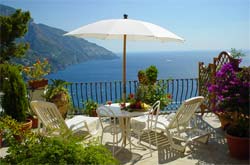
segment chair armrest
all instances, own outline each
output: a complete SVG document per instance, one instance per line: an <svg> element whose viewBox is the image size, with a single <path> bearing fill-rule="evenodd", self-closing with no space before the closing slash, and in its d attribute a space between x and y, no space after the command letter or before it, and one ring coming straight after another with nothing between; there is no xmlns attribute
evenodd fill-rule
<svg viewBox="0 0 250 165"><path fill-rule="evenodd" d="M69 129L72 130L73 130L74 127L79 125L83 123L85 127L86 125L86 121L79 121L79 122L71 125Z"/></svg>
<svg viewBox="0 0 250 165"><path fill-rule="evenodd" d="M167 119L165 120L171 121L174 117L176 114L177 113L171 113L165 117Z"/></svg>
<svg viewBox="0 0 250 165"><path fill-rule="evenodd" d="M157 128L163 130L159 127L157 127L157 125L161 125L162 126L166 129L167 129L166 123L165 123L158 121L157 120L156 126L156 130Z"/></svg>

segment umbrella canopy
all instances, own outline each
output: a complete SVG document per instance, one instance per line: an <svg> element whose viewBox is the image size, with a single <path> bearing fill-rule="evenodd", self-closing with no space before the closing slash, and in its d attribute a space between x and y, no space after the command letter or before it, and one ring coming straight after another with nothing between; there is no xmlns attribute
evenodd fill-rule
<svg viewBox="0 0 250 165"><path fill-rule="evenodd" d="M157 25L150 23L142 21L130 19L127 19L127 15L124 15L124 19L112 19L99 21L91 24L86 25L65 34L66 35L68 35L83 38L88 38L111 39L123 39L123 99L125 102L126 98L126 41L129 40L144 40L166 42L176 41L177 42L182 42L185 40L180 37L169 31Z"/></svg>

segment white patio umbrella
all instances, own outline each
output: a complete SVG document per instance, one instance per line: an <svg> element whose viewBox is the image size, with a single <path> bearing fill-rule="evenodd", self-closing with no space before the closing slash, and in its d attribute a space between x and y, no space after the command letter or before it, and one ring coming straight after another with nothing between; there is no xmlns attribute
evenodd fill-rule
<svg viewBox="0 0 250 165"><path fill-rule="evenodd" d="M99 21L91 24L86 25L65 34L63 35L69 36L73 36L81 38L88 38L111 39L123 39L123 100L126 101L126 40L152 40L164 42L172 42L170 41L183 42L184 39L165 29L159 26L147 22L136 20L131 19L127 19L127 15L124 13L124 19L112 19Z"/></svg>

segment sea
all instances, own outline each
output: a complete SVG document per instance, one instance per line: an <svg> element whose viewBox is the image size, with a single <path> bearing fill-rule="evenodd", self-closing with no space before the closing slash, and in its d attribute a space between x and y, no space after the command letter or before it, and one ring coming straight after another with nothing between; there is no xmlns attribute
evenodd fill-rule
<svg viewBox="0 0 250 165"><path fill-rule="evenodd" d="M137 80L137 74L139 70L143 70L147 68L152 65L156 66L158 70L158 79L167 79L171 78L173 79L198 78L198 63L202 62L206 65L213 62L213 58L218 56L221 51L168 51L166 52L145 52L127 53L127 62L126 69L127 67L127 72L126 76L127 80ZM70 82L96 82L111 81L122 80L122 53L118 53L117 56L120 58L109 60L94 60L81 63L70 66L63 70L47 75L47 79L61 79ZM250 50L242 51L246 56L242 58L241 66L250 66Z"/></svg>

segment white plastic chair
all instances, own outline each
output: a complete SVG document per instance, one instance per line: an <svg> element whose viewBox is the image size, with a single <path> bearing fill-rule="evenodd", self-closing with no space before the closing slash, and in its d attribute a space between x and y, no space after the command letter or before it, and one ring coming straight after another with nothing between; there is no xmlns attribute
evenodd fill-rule
<svg viewBox="0 0 250 165"><path fill-rule="evenodd" d="M170 146L175 149L182 152L185 152L186 147L190 142L195 141L195 140L203 143L207 143L210 135L211 134L203 130L197 128L196 121L192 127L190 124L192 118L195 117L195 112L200 106L204 99L204 97L202 96L197 96L184 101L177 111L177 112L166 116L162 115L158 116L158 121L156 127L162 131L166 132L167 135L170 143ZM174 139L180 141L181 143L179 144L175 143Z"/></svg>
<svg viewBox="0 0 250 165"><path fill-rule="evenodd" d="M99 118L102 130L101 139L101 144L103 140L104 133L108 133L112 135L113 137L113 141L111 142L107 142L113 145L113 155L115 155L115 146L118 146L118 144L121 140L122 136L118 141L118 134L122 132L120 127L116 120L117 118L115 114L112 110L108 108L103 105L102 105L98 107L96 111Z"/></svg>
<svg viewBox="0 0 250 165"><path fill-rule="evenodd" d="M61 134L66 132L63 131L71 131L74 133L79 132L77 131L83 130L87 131L90 135L95 135L98 131L99 126L99 122L98 117L90 117L81 115L77 115L70 119L66 120L63 119L58 109L54 103L47 102L43 101L31 101L31 105L32 109L38 117L38 118L42 123L46 130L49 130L53 132L51 133L57 133Z"/></svg>
<svg viewBox="0 0 250 165"><path fill-rule="evenodd" d="M152 157L151 141L150 132L153 131L155 132L156 145L158 149L157 135L156 130L156 126L158 118L158 117L160 110L160 101L156 101L152 106L150 109L148 114L146 115L135 117L131 119L131 128L134 133L136 133L139 139L139 143L141 143L141 135L142 137L143 133L147 133L148 135L149 142L150 146L150 153Z"/></svg>

